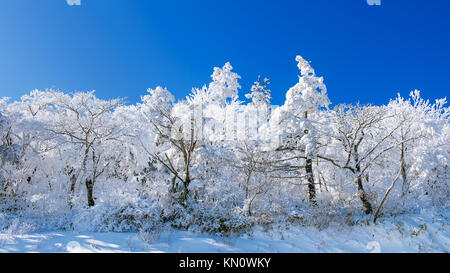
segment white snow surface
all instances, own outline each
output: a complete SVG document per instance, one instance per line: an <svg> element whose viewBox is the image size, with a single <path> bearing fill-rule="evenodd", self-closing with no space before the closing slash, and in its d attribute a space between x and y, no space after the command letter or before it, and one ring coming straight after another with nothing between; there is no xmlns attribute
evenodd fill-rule
<svg viewBox="0 0 450 273"><path fill-rule="evenodd" d="M113 252L133 252L214 253L240 252L259 253L286 253L290 252L301 253L330 252L356 252L360 253L371 252L443 252L448 253L450 249L450 235L447 216L426 216L422 214L415 216L404 216L384 219L378 224L363 224L352 226L332 225L322 231L312 227L287 226L273 228L266 230L262 227L256 227L251 235L246 235L231 237L224 237L172 229L150 236L154 240L141 240L142 236L138 233L102 233L69 231L39 232L16 234L10 230L0 233L0 252L76 252L80 253Z"/></svg>

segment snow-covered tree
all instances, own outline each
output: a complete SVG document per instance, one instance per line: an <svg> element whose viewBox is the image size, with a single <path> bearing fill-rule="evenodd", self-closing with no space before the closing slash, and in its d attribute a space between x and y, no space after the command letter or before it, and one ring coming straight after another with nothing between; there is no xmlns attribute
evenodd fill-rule
<svg viewBox="0 0 450 273"><path fill-rule="evenodd" d="M252 100L252 104L256 106L265 105L270 105L271 95L271 91L272 90L268 89L268 85L270 85L270 80L267 78L262 79L262 78L259 74L257 79L254 83L251 88L251 93L245 95L245 97Z"/></svg>
<svg viewBox="0 0 450 273"><path fill-rule="evenodd" d="M186 204L190 189L191 182L196 178L192 176L191 169L195 158L195 154L199 146L201 130L194 115L195 113L188 102L184 101L174 103L173 95L165 88L158 87L155 89L148 89L149 94L143 97L143 102L140 106L143 113L154 129L156 146L154 150L150 150L143 142L146 152L164 166L172 175L170 191L177 198L181 204Z"/></svg>
<svg viewBox="0 0 450 273"><path fill-rule="evenodd" d="M213 81L209 84L208 88L208 92L212 102L222 105L231 100L232 101L236 100L238 96L238 91L241 87L238 82L241 77L236 73L231 71L233 68L228 61L222 68L216 67L215 66L214 71L211 77Z"/></svg>
<svg viewBox="0 0 450 273"><path fill-rule="evenodd" d="M308 182L308 192L310 201L315 203L316 192L314 179L313 164L313 159L317 156L318 140L318 132L315 113L316 114L321 107L327 107L330 103L327 94L327 90L322 77L317 77L314 70L308 61L304 60L301 56L297 56L298 67L301 73L298 83L292 87L287 91L285 104L279 108L275 114L276 119L279 120L279 125L282 129L282 133L285 143L290 142L281 150L296 150L300 152L301 156L305 161L304 169L306 173L306 178Z"/></svg>
<svg viewBox="0 0 450 273"><path fill-rule="evenodd" d="M45 119L50 119L45 129L50 132L53 138L58 138L78 155L80 161L76 163L72 162L72 166L68 166L68 173L71 177L71 194L74 195L75 183L82 179L86 188L87 204L93 207L95 203L94 192L94 186L99 177L103 175L106 169L111 163L111 151L110 146L116 146L120 141L120 137L122 132L121 125L112 118L112 112L123 103L123 99L104 100L98 99L93 92L84 93L80 92L70 95L55 91L48 91L44 93L40 92L31 93L33 94L25 99L30 102L30 112L34 115L45 115ZM33 111L32 109L34 105L39 105L40 113ZM39 102L42 98L46 98L45 105Z"/></svg>

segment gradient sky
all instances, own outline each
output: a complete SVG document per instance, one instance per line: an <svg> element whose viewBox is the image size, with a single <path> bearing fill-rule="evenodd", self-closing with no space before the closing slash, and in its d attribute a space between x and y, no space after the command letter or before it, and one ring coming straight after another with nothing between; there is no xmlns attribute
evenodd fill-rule
<svg viewBox="0 0 450 273"><path fill-rule="evenodd" d="M379 104L386 103L398 93L407 96L412 89L420 89L424 97L434 99L448 96L450 87L450 0L381 0L381 6L369 6L365 0L294 0L290 1L200 0L193 1L109 0L81 0L81 6L68 6L65 0L0 0L0 97L7 96L16 99L34 89L56 88L66 92L95 90L100 98L127 97L129 103L136 103L149 87L165 86L179 98L184 98L192 88L208 84L214 66L221 66L229 60L235 71L242 76L240 95L242 100L258 74L271 78L273 104L283 104L287 89L296 83L299 72L294 57L299 54L311 62L318 75L324 76L332 104L357 102Z"/></svg>

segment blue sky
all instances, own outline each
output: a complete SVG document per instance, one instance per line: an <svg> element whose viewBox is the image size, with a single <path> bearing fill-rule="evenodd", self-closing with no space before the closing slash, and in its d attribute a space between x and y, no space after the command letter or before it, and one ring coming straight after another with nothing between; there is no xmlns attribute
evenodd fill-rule
<svg viewBox="0 0 450 273"><path fill-rule="evenodd" d="M432 99L448 96L450 87L450 1L440 0L381 0L381 6L369 6L365 0L325 0L261 1L229 0L225 1L207 0L186 1L114 0L82 0L80 6L68 6L65 0L0 0L0 97L7 96L16 99L33 89L56 88L67 92L95 90L100 98L127 97L130 103L136 103L149 87L165 86L179 98L186 97L192 88L208 84L214 66L221 66L229 60L235 71L242 76L240 95L242 99L259 73L270 78L274 104L282 104L288 88L297 82L298 70L294 59L298 54L311 61L318 75L324 76L330 99L334 104L357 102L379 104L386 103L399 92L406 97L412 89L421 89L424 97Z"/></svg>

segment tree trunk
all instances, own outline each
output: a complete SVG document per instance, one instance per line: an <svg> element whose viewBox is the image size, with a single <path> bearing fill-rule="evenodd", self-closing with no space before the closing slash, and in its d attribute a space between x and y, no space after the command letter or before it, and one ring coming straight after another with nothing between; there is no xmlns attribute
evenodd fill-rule
<svg viewBox="0 0 450 273"><path fill-rule="evenodd" d="M314 181L313 170L312 164L313 162L311 158L307 158L306 160L306 164L305 168L307 175L308 184L309 200L313 205L317 205L317 203L315 199L316 197L316 193Z"/></svg>
<svg viewBox="0 0 450 273"><path fill-rule="evenodd" d="M359 155L357 150L357 146L355 146L354 151L354 157L356 164L357 184L357 189L359 193L360 199L362 202L364 209L365 214L371 214L373 210L366 193L363 187L362 178L361 167L359 162Z"/></svg>
<svg viewBox="0 0 450 273"><path fill-rule="evenodd" d="M393 181L391 185L386 192L376 212L375 213L373 223L376 224L376 221L383 205L386 199L390 192L393 188L394 187L397 180L398 180L401 173L401 170L399 173Z"/></svg>
<svg viewBox="0 0 450 273"><path fill-rule="evenodd" d="M190 177L188 177L190 176L186 177L186 179L183 184L184 188L183 195L183 199L182 201L185 205L186 203L188 198L189 192Z"/></svg>
<svg viewBox="0 0 450 273"><path fill-rule="evenodd" d="M75 174L72 174L70 178L71 183L70 188L69 205L69 206L71 209L73 205L72 201L74 197L75 191L75 187L77 178Z"/></svg>
<svg viewBox="0 0 450 273"><path fill-rule="evenodd" d="M357 180L357 187L360 197L361 200L363 204L365 214L369 214L373 212L372 206L367 197L367 195L364 190L362 183L362 179L361 174L359 174Z"/></svg>
<svg viewBox="0 0 450 273"><path fill-rule="evenodd" d="M305 168L307 176L308 184L309 201L314 205L317 205L317 203L315 199L316 195L315 184L314 185L313 164L313 160L307 155L306 163ZM306 110L304 113L304 118L307 119L308 119L308 113ZM305 133L307 134L309 133L306 129Z"/></svg>
<svg viewBox="0 0 450 273"><path fill-rule="evenodd" d="M169 191L173 194L176 193L176 181L177 177L174 175L171 182L171 187Z"/></svg>
<svg viewBox="0 0 450 273"><path fill-rule="evenodd" d="M87 196L88 206L91 207L95 205L95 202L93 196L93 191L94 181L91 179L87 179L85 185L86 183Z"/></svg>
<svg viewBox="0 0 450 273"><path fill-rule="evenodd" d="M409 184L407 178L406 167L405 154L406 148L404 143L402 141L401 148L401 168L400 170L403 182L402 187L402 195L405 195L409 189Z"/></svg>
<svg viewBox="0 0 450 273"><path fill-rule="evenodd" d="M70 193L72 197L75 191L76 179L76 178L75 174L73 174L70 178L71 184L70 189Z"/></svg>

